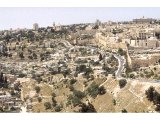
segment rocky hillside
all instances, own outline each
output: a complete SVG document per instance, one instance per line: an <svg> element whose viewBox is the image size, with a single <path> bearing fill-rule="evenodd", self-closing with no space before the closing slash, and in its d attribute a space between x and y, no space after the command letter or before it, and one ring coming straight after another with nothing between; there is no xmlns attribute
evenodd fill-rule
<svg viewBox="0 0 160 120"><path fill-rule="evenodd" d="M84 80L78 81L70 80L66 80L59 82L54 83L54 85L50 85L46 83L43 83L35 84L35 81L31 80L22 84L22 94L24 98L27 102L26 103L28 107L28 111L37 112L99 112L97 113L106 112L158 112L156 111L155 111L156 105L152 103L154 102L150 100L149 101L146 95L146 92L152 85L159 94L160 90L159 83L155 83L145 82L133 80L134 81L128 80L118 80L111 78L99 79L101 78L93 80L86 82L82 81ZM159 100L159 96L153 99ZM40 90L35 87L39 86Z"/></svg>

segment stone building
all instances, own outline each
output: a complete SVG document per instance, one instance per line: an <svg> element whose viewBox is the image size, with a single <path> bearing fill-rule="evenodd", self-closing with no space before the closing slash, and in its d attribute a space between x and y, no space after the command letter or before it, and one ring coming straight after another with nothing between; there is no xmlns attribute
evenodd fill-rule
<svg viewBox="0 0 160 120"><path fill-rule="evenodd" d="M141 18L137 19L133 19L133 22L137 24L152 23L153 23L157 20L156 19L150 18L144 18L144 16Z"/></svg>
<svg viewBox="0 0 160 120"><path fill-rule="evenodd" d="M160 31L159 34L157 31L157 34L154 30L150 30L146 28L147 29L137 29L136 37L132 37L126 41L131 47L141 47L142 49L144 48L148 48L146 49L151 48L156 48L160 46L160 41L158 37L159 37L159 35Z"/></svg>
<svg viewBox="0 0 160 120"><path fill-rule="evenodd" d="M38 31L39 28L38 23L34 23L33 26L33 30Z"/></svg>
<svg viewBox="0 0 160 120"><path fill-rule="evenodd" d="M99 46L104 48L113 49L120 49L118 48L126 49L127 46L126 45L125 41L121 40L120 41L118 37L111 36L111 37L107 35L105 36L106 35L102 35L102 33L98 32L100 33L96 33L96 41L98 45Z"/></svg>

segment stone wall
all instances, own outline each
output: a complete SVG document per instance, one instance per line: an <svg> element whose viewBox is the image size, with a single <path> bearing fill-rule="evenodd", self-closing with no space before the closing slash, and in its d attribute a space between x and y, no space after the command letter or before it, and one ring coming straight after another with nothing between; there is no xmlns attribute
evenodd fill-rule
<svg viewBox="0 0 160 120"><path fill-rule="evenodd" d="M156 64L156 63L160 58L160 53L159 55L158 54L154 55L151 55L150 59L146 59L134 58L135 59L131 58L132 60L132 66L139 65L141 67L147 67L151 65Z"/></svg>
<svg viewBox="0 0 160 120"><path fill-rule="evenodd" d="M126 49L127 48L126 43L122 42L118 42L113 38L115 37L110 37L104 36L99 33L96 34L97 43L99 46L103 46L104 48L115 49L120 49L118 48Z"/></svg>

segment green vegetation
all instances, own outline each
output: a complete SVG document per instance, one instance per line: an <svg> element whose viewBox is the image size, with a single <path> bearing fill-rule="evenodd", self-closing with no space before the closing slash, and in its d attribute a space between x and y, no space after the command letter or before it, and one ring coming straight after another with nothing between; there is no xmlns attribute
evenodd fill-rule
<svg viewBox="0 0 160 120"><path fill-rule="evenodd" d="M125 53L122 48L119 48L118 50L118 54L122 56L125 54Z"/></svg>
<svg viewBox="0 0 160 120"><path fill-rule="evenodd" d="M156 106L155 110L158 111L160 111L160 95L155 89L153 86L149 87L148 91L147 89L145 93L148 100L153 102L155 104L153 105L157 105Z"/></svg>
<svg viewBox="0 0 160 120"><path fill-rule="evenodd" d="M126 87L125 86L127 83L126 79L121 79L120 81L119 79L119 84L120 88Z"/></svg>
<svg viewBox="0 0 160 120"><path fill-rule="evenodd" d="M41 90L39 86L37 86L35 87L36 93L39 93L40 91Z"/></svg>
<svg viewBox="0 0 160 120"><path fill-rule="evenodd" d="M51 103L49 102L45 102L44 105L46 110L49 109L51 109Z"/></svg>
<svg viewBox="0 0 160 120"><path fill-rule="evenodd" d="M56 112L60 112L61 110L61 106L60 105L56 105L54 109L55 109Z"/></svg>
<svg viewBox="0 0 160 120"><path fill-rule="evenodd" d="M87 88L86 92L87 94L94 98L96 98L98 94L101 95L105 94L106 92L105 88L102 86L100 87L94 82Z"/></svg>

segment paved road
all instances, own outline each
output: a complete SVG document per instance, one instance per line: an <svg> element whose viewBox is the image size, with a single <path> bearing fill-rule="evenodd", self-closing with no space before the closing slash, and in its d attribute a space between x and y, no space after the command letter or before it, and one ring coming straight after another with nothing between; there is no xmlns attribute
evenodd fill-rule
<svg viewBox="0 0 160 120"><path fill-rule="evenodd" d="M117 59L119 64L118 67L118 68L115 74L116 78L122 78L122 76L121 76L124 69L124 67L126 63L126 61L124 57L119 55L113 54L116 59Z"/></svg>
<svg viewBox="0 0 160 120"><path fill-rule="evenodd" d="M121 56L116 54L111 53L111 55L115 55L114 56L118 61L118 65L119 63L117 71L116 70L115 75L117 79L122 79L123 77L122 78L122 73L125 67L126 61L127 60L123 57L125 56ZM68 41L64 40L63 39L63 44L64 42L65 46L70 47L70 50L76 48L83 48L87 46L75 46L71 45ZM142 82L156 83L160 83L160 80L154 80L150 81L143 79L133 79L127 78L127 80L132 80L133 81L134 80ZM106 54L106 52L100 49L99 50L101 54ZM102 83L103 85L106 81L103 83Z"/></svg>

